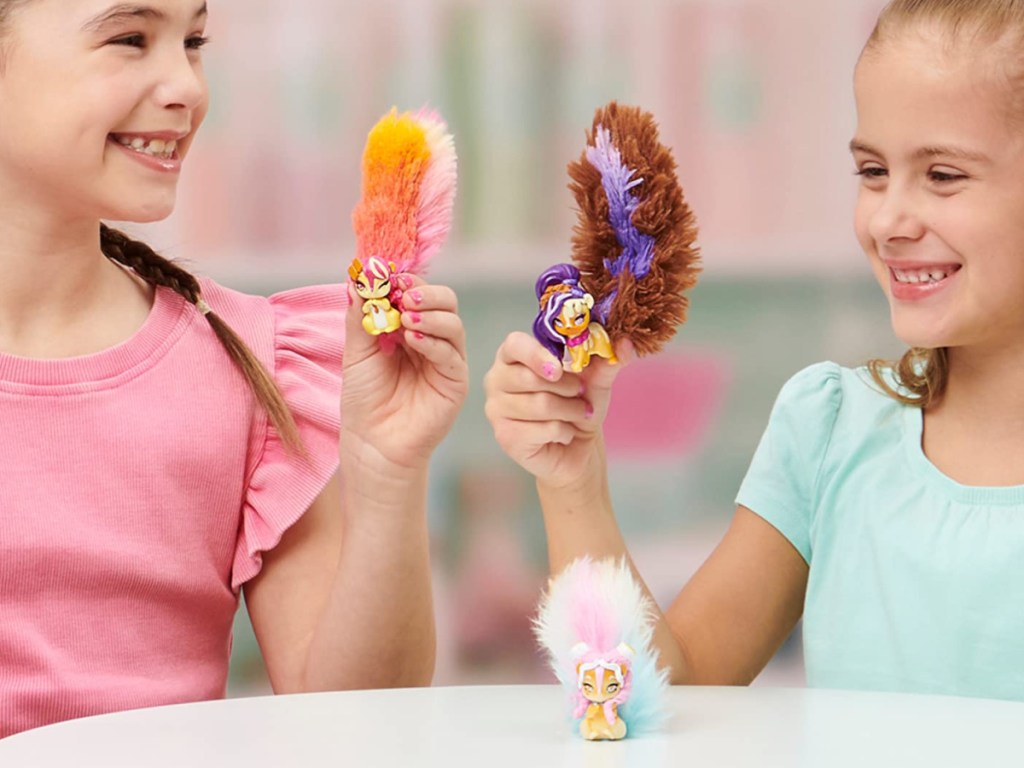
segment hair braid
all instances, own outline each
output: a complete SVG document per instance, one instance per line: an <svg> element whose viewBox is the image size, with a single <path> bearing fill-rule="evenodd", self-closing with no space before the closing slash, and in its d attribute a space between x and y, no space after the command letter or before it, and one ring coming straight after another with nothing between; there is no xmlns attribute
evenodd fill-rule
<svg viewBox="0 0 1024 768"><path fill-rule="evenodd" d="M131 269L141 278L152 285L170 288L202 312L232 360L246 379L261 406L265 409L273 425L286 445L297 452L303 452L301 439L289 408L271 375L238 335L203 301L200 284L194 275L171 261L162 257L146 244L132 239L116 229L101 224L101 249L107 258Z"/></svg>

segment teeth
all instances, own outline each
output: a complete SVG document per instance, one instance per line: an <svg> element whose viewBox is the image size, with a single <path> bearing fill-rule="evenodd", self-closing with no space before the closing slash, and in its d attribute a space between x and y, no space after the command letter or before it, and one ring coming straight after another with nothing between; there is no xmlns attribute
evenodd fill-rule
<svg viewBox="0 0 1024 768"><path fill-rule="evenodd" d="M139 152L153 156L160 157L166 159L170 158L177 149L177 140L166 141L155 139L148 142L144 139L140 137L119 136L115 139L122 145Z"/></svg>
<svg viewBox="0 0 1024 768"><path fill-rule="evenodd" d="M925 269L909 271L905 270L894 269L893 271L898 282L912 284L939 282L947 277L948 273L939 269Z"/></svg>

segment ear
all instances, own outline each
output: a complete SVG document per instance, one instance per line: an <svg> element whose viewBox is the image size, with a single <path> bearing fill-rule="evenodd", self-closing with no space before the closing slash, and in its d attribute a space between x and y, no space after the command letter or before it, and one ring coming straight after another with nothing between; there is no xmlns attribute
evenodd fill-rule
<svg viewBox="0 0 1024 768"><path fill-rule="evenodd" d="M354 259L349 267L348 271L350 278L354 281L358 279L363 270L363 266L360 260L357 258Z"/></svg>
<svg viewBox="0 0 1024 768"><path fill-rule="evenodd" d="M594 298L591 294L587 293L584 297L584 301L588 309L592 309L595 302Z"/></svg>
<svg viewBox="0 0 1024 768"><path fill-rule="evenodd" d="M630 666L627 662L623 662L620 666L624 682L630 671Z"/></svg>

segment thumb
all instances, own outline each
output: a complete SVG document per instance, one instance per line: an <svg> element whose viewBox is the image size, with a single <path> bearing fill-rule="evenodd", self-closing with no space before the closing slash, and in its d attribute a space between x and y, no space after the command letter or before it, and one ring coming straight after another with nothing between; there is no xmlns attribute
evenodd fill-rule
<svg viewBox="0 0 1024 768"><path fill-rule="evenodd" d="M345 363L349 365L357 363L370 357L379 351L379 341L377 337L367 333L362 324L364 316L363 309L364 301L356 292L351 282L346 283L347 288L348 306L346 311L345 328Z"/></svg>
<svg viewBox="0 0 1024 768"><path fill-rule="evenodd" d="M635 359L635 349L630 339L623 338L615 342L615 355L618 362L611 364L601 357L587 367L583 375L583 379L585 383L587 392L596 393L603 393L610 390L615 380L624 367Z"/></svg>

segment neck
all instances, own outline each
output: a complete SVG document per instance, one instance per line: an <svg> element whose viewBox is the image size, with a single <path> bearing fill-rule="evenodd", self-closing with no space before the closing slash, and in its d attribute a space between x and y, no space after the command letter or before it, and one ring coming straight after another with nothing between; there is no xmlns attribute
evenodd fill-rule
<svg viewBox="0 0 1024 768"><path fill-rule="evenodd" d="M104 348L119 334L106 318L114 318L113 324L132 323L131 317L138 315L141 292L135 280L105 257L99 247L98 222L54 222L50 225L40 222L13 221L13 217L0 223L0 351L30 357L61 357L89 353Z"/></svg>
<svg viewBox="0 0 1024 768"><path fill-rule="evenodd" d="M1019 457L1024 449L1024 354L1019 350L981 351L951 348L949 358L949 379L942 400L925 411L923 448L927 456L947 475L967 485L1000 486L1024 484L1024 469L1020 467Z"/></svg>
<svg viewBox="0 0 1024 768"><path fill-rule="evenodd" d="M1024 351L1003 349L994 351L980 351L954 348L949 351L949 375L945 394L934 410L956 415L958 420L974 422L976 428L1010 429L1018 431L1024 426Z"/></svg>

